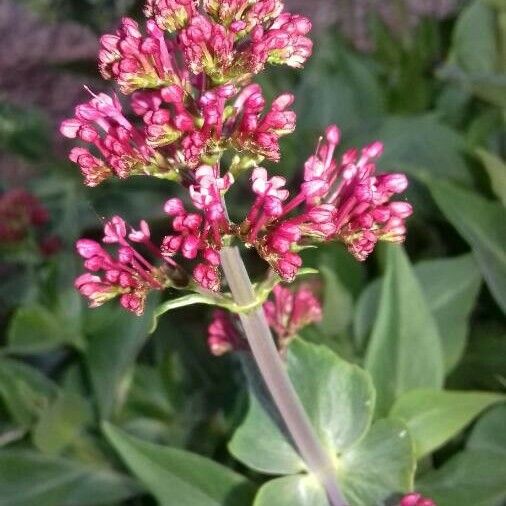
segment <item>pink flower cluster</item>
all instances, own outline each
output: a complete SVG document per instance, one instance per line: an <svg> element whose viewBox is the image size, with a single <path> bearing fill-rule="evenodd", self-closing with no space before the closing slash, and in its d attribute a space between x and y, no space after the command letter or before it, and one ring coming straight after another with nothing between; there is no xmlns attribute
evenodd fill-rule
<svg viewBox="0 0 506 506"><path fill-rule="evenodd" d="M0 244L7 244L16 243L26 238L29 232L32 227L38 227L46 223L49 219L49 215L47 211L36 197L24 189L13 189L0 196Z"/></svg>
<svg viewBox="0 0 506 506"><path fill-rule="evenodd" d="M273 299L264 303L263 309L270 327L275 334L279 349L284 350L297 333L305 327L322 319L322 308L319 301L309 287L303 285L294 292L288 288L277 285L273 291ZM225 310L215 310L212 321L208 328L208 345L213 355L220 356L233 351L238 351L246 348L246 342L242 336L239 320Z"/></svg>
<svg viewBox="0 0 506 506"><path fill-rule="evenodd" d="M240 88L268 63L284 64L300 68L311 54L312 44L306 36L312 26L307 18L282 12L283 4L278 0L267 0L253 3L248 0L220 2L206 1L201 9L195 0L149 0L145 10L149 18L144 36L138 23L131 18L124 18L117 33L102 36L99 64L102 77L116 80L123 94L131 94L131 107L144 121L143 126L135 126L126 119L118 98L100 94L87 103L77 107L74 118L63 122L61 132L66 137L79 140L91 146L74 148L69 158L79 166L88 186L95 186L112 176L123 178L135 175L148 175L176 180L203 163L216 163L227 149L237 150L245 160L279 159L279 137L293 131L295 127L295 113L286 110L293 101L292 95L282 95L264 115L265 101L258 86Z"/></svg>
<svg viewBox="0 0 506 506"><path fill-rule="evenodd" d="M221 287L220 250L236 240L253 249L286 281L293 281L302 265L300 250L316 243L341 240L358 260L365 260L379 240L403 242L406 231L405 221L413 211L409 203L391 200L408 186L403 174L376 174L376 164L383 146L376 142L360 150L351 149L338 159L334 155L341 134L335 125L328 128L325 139L305 164L303 181L296 192L291 194L284 178L270 175L260 164L266 160L280 161L280 138L295 131L294 95L284 92L268 106L260 86L251 79L269 63L301 67L310 56L313 45L307 36L312 26L307 18L285 12L282 0L149 0L145 6L146 30L133 20L125 17L116 33L102 36L99 63L103 78L115 80L123 94L128 95L133 115L125 113L118 97L99 94L76 108L74 118L62 122L61 133L82 143L71 151L70 159L79 165L88 186L95 186L109 178L145 175L177 181L187 188L193 209L188 210L180 199L170 199L164 207L172 222L159 248L151 241L147 224L128 235L131 241L139 240L163 267L155 267L126 243L125 234L117 234L120 248L118 261L97 249L90 258L84 257L90 273L79 281L78 287L96 306L118 294L125 308L140 314L148 291L176 284L190 289L217 292ZM281 339L306 318L317 318L299 311L300 300L309 295L303 291L294 299L286 292L276 291L277 306L267 306L273 326ZM238 176L252 168L252 206L242 222L233 222L228 215L224 198ZM292 327L283 324L288 317Z"/></svg>
<svg viewBox="0 0 506 506"><path fill-rule="evenodd" d="M147 295L152 290L161 290L171 285L168 269L155 267L140 253L132 246L132 242L144 245L148 251L159 252L150 239L150 231L147 223L141 221L140 230L128 229L124 220L116 216L106 223L104 229L104 236L102 242L109 245L113 244L117 245L117 253L115 257L108 253L101 244L93 240L83 239L79 240L76 245L78 253L84 260L84 265L88 272L78 277L75 283L76 288L81 294L89 299L91 308L99 307L110 300L119 296L121 305L127 310L139 315L143 313Z"/></svg>
<svg viewBox="0 0 506 506"><path fill-rule="evenodd" d="M425 498L419 493L411 493L403 498L398 506L437 506L431 499Z"/></svg>
<svg viewBox="0 0 506 506"><path fill-rule="evenodd" d="M295 277L303 261L295 252L305 245L314 242L339 240L345 243L352 254L359 260L365 260L379 240L399 243L404 241L406 230L405 221L412 213L412 206L406 202L390 202L391 197L402 192L408 187L407 178L402 174L376 174L375 162L383 150L381 143L376 142L359 151L355 149L348 150L337 163L334 159L334 154L340 135L336 126L330 126L326 133L326 141L305 164L304 180L295 196L290 199L289 191L285 188L286 180L280 176L269 177L265 168L255 168L252 177L252 189L257 197L249 214L240 228L246 242L255 246L262 257L285 279L289 281Z"/></svg>

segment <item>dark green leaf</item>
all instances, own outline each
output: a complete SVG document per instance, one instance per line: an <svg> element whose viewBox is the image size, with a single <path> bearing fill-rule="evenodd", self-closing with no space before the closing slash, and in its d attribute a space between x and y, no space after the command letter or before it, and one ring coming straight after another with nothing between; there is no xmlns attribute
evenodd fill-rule
<svg viewBox="0 0 506 506"><path fill-rule="evenodd" d="M483 149L478 149L476 152L483 164L490 178L492 187L495 193L502 203L506 206L506 163L495 155Z"/></svg>
<svg viewBox="0 0 506 506"><path fill-rule="evenodd" d="M78 436L84 425L89 419L90 414L86 402L76 394L64 391L62 391L52 403L43 410L37 423L34 428L32 437L34 445L42 452L51 455L55 455L59 453L69 445Z"/></svg>
<svg viewBox="0 0 506 506"><path fill-rule="evenodd" d="M0 394L9 413L14 420L20 425L24 427L29 427L55 396L57 392L57 387L53 383L37 370L21 362L2 358L0 360Z"/></svg>
<svg viewBox="0 0 506 506"><path fill-rule="evenodd" d="M131 381L134 365L138 354L147 339L152 318L153 305L157 303L156 299L151 299L143 316L138 317L128 313L120 307L111 304L89 312L88 319L85 329L88 336L88 344L85 356L99 408L102 418L108 418L123 404Z"/></svg>
<svg viewBox="0 0 506 506"><path fill-rule="evenodd" d="M400 247L390 247L388 254L388 265L382 288L380 307L366 355L366 369L371 373L376 386L378 399L377 410L380 415L387 413L399 395L407 391L418 388L439 388L443 385L444 371L443 353L437 326L423 295L420 285L415 276L404 250Z"/></svg>
<svg viewBox="0 0 506 506"><path fill-rule="evenodd" d="M490 202L477 194L460 188L448 182L440 181L431 181L430 188L436 202L451 223L471 246L483 275L492 293L503 310L506 311L506 233L504 233L504 223L506 223L506 209L498 203Z"/></svg>
<svg viewBox="0 0 506 506"><path fill-rule="evenodd" d="M47 457L32 451L0 450L0 506L96 506L105 505L125 500L139 493L138 487L128 478L108 469L87 467L77 462L66 459Z"/></svg>
<svg viewBox="0 0 506 506"><path fill-rule="evenodd" d="M181 450L160 446L145 442L131 436L106 422L104 429L106 435L127 465L146 487L156 498L161 506L235 506L239 504L246 506L252 502L254 489L245 478L214 462L198 455Z"/></svg>
<svg viewBox="0 0 506 506"><path fill-rule="evenodd" d="M65 344L73 345L79 349L83 349L85 344L80 333L71 327L64 325L58 316L43 306L37 305L21 308L16 312L10 324L8 335L8 351L12 353L28 354L46 351Z"/></svg>

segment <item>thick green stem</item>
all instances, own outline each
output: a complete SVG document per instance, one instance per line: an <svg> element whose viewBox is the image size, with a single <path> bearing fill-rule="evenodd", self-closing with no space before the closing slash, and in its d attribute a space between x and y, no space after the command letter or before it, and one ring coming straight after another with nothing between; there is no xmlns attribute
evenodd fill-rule
<svg viewBox="0 0 506 506"><path fill-rule="evenodd" d="M274 343L271 332L261 307L251 312L240 314L241 321L253 355L265 383L294 442L302 458L310 471L318 478L325 489L331 506L342 506L346 505L336 479L336 475L331 456L326 452L318 438L290 380ZM232 247L227 247L222 250L221 255L222 266L233 296L237 304L244 306L255 303L255 294L251 282L238 248Z"/></svg>

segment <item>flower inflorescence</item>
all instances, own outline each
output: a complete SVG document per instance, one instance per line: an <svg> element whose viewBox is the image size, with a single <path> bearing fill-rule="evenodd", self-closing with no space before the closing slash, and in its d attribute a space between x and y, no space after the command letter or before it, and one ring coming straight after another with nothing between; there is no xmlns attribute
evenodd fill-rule
<svg viewBox="0 0 506 506"><path fill-rule="evenodd" d="M312 53L311 23L306 17L285 12L282 0L148 0L144 11L148 19L145 28L125 17L116 33L102 36L99 65L103 78L114 80L123 94L129 97L132 114L126 112L117 95L94 94L88 103L77 106L74 118L62 122L61 134L81 142L71 151L69 158L79 166L88 186L96 186L111 177L152 176L181 183L187 189L193 210L174 197L164 205L172 225L159 245L150 236L149 226L143 222L139 230L128 230L128 225L117 216L106 224L105 243L119 245L116 260L99 244L84 240L77 244L89 272L78 279L77 287L95 307L118 295L124 308L141 315L148 291L174 287L217 293L221 287L220 250L238 241L251 248L285 281L294 281L302 265L300 251L310 245L341 240L358 260L365 260L378 241L403 242L406 233L405 220L413 212L409 203L390 201L407 188L407 178L401 174L376 174L376 163L384 147L378 141L360 150L350 149L340 157L334 156L341 136L337 126L330 126L304 167L303 181L295 192L289 192L285 178L271 175L262 165L263 161L280 161L280 138L295 131L294 95L285 92L268 105L260 86L251 80L269 64L302 67ZM224 198L239 175L251 170L251 208L240 223L230 220ZM289 302L293 305L292 324L304 318L298 300L310 301L305 295ZM276 330L281 316L268 304L267 314ZM288 303L290 297L280 291L274 295ZM141 246L151 258L147 259L131 242Z"/></svg>

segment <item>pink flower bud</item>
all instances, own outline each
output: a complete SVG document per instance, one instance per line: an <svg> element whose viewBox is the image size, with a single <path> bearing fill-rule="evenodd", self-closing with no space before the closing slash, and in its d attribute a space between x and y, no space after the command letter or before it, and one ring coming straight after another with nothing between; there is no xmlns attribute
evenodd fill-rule
<svg viewBox="0 0 506 506"><path fill-rule="evenodd" d="M167 215L174 217L172 216L177 216L185 214L185 210L183 204L181 200L177 198L172 198L167 201L164 206L164 210Z"/></svg>

